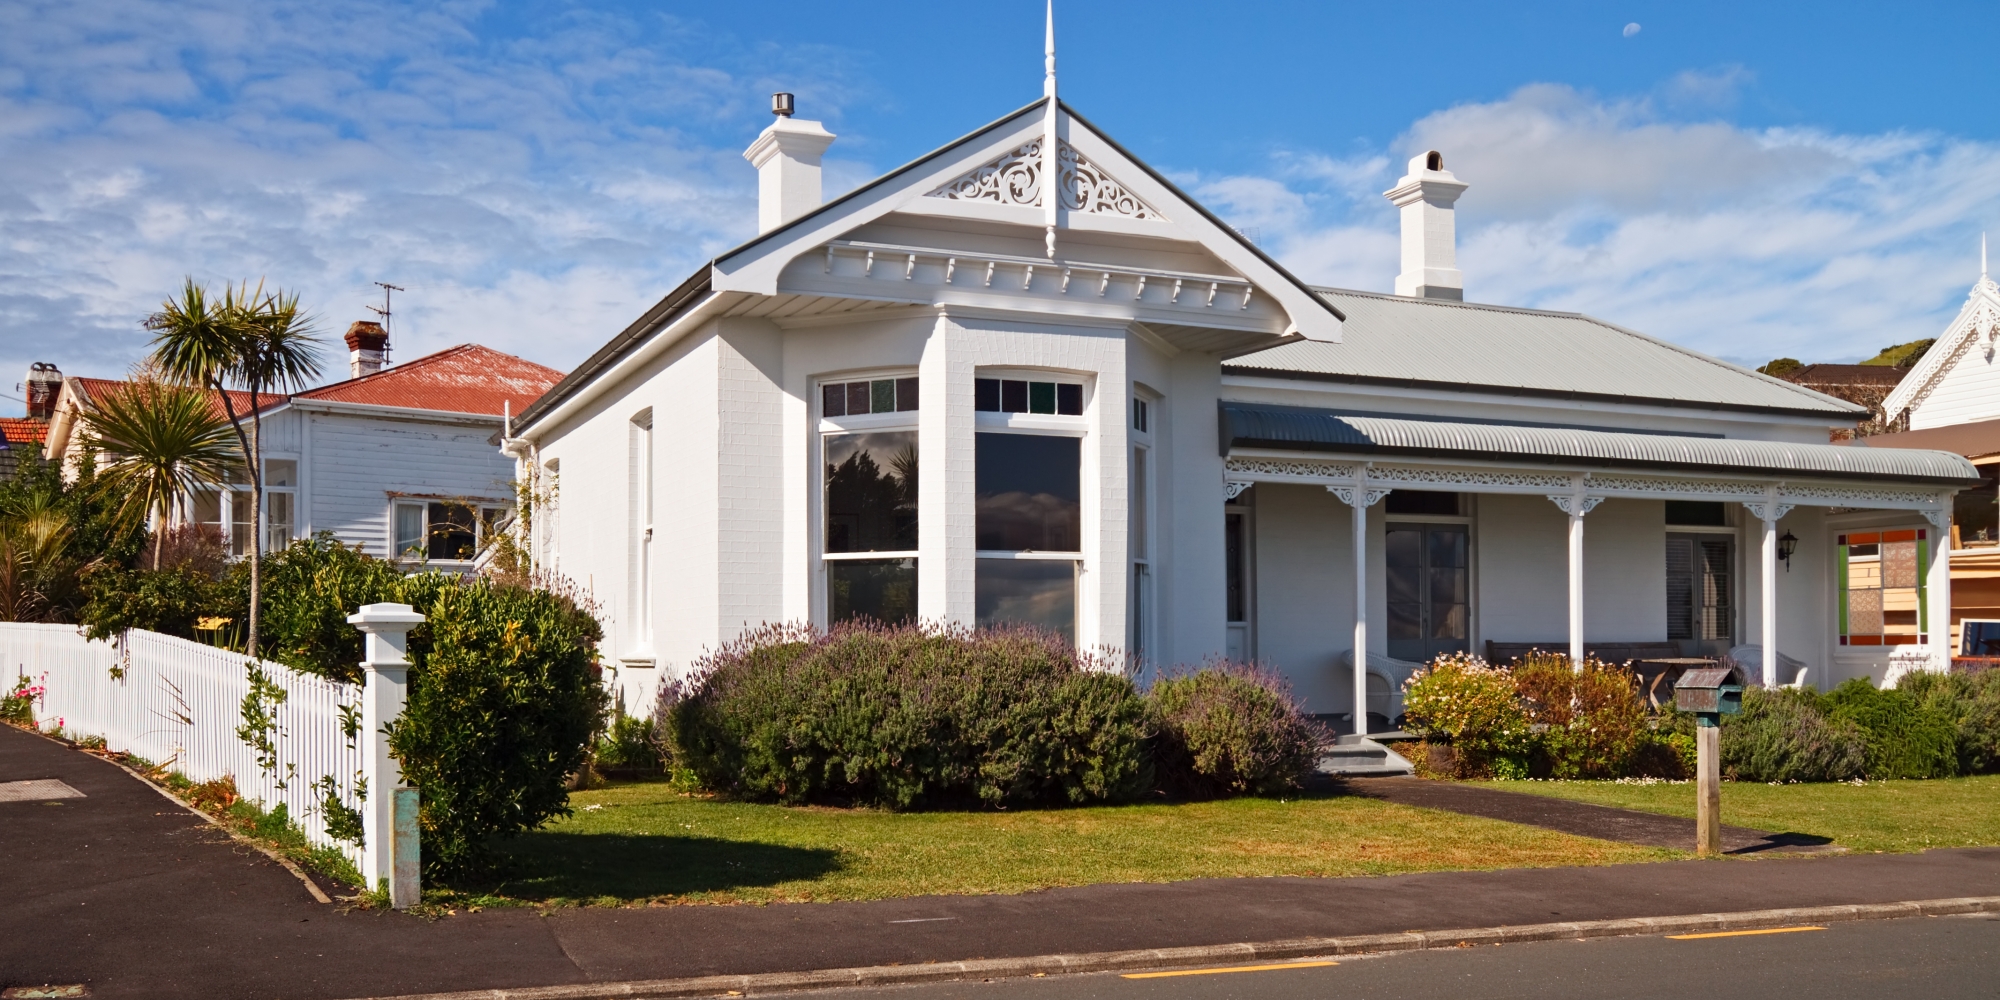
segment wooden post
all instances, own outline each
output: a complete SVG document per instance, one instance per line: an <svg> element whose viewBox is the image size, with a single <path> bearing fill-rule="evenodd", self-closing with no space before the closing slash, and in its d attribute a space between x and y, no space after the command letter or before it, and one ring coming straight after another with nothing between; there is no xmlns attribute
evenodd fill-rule
<svg viewBox="0 0 2000 1000"><path fill-rule="evenodd" d="M1697 730L1697 852L1704 857L1721 854L1719 758L1719 724L1711 717L1702 717Z"/></svg>

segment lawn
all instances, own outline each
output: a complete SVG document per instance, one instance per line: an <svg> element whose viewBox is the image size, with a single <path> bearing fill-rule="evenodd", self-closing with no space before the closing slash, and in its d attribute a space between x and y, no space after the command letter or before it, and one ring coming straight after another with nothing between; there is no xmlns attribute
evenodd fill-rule
<svg viewBox="0 0 2000 1000"><path fill-rule="evenodd" d="M522 901L612 904L644 901L698 903L856 900L928 894L1016 893L1059 886L1114 882L1163 882L1207 877L1380 875L1424 871L1628 863L1683 857L1679 852L1592 840L1526 826L1331 794L1184 804L998 812L908 813L719 802L680 794L664 783L638 783L572 794L573 815L513 841L506 849L505 882L489 887L493 896Z"/></svg>
<svg viewBox="0 0 2000 1000"><path fill-rule="evenodd" d="M1858 851L1913 851L1936 847L2000 845L2000 774L1965 778L1877 782L1774 785L1730 782L1722 786L1722 821L1727 824L1777 832L1793 832L1829 837L1837 844ZM1514 781L1493 783L1496 788L1572 799L1597 804L1689 817L1696 815L1693 783L1638 784L1600 781Z"/></svg>

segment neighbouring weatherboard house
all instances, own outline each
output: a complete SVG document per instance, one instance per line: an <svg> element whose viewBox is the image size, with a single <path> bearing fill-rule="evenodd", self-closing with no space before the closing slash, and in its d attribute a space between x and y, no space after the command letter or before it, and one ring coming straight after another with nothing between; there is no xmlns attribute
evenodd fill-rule
<svg viewBox="0 0 2000 1000"><path fill-rule="evenodd" d="M265 394L262 401L266 550L275 550L322 530L372 556L449 569L468 569L498 519L515 505L514 463L498 453L507 412L519 412L562 378L559 371L478 345L461 345L384 368L386 337L380 325L360 321L346 333L350 379L288 395ZM213 527L234 557L250 551L252 507L248 478L195 493L184 501L175 521ZM45 455L73 463L83 452L92 401L119 383L111 380L71 377L63 380L47 435ZM233 393L238 414L248 413L248 393Z"/></svg>
<svg viewBox="0 0 2000 1000"><path fill-rule="evenodd" d="M1533 646L1627 659L1735 653L1769 682L1820 684L1940 665L1949 583L1944 548L1953 494L1978 476L1954 453L1831 446L1829 432L1867 419L1867 409L1583 315L1464 302L1452 239L1456 203L1466 188L1434 150L1417 156L1387 197L1401 207L1403 255L1394 295L1310 287L1055 96L1052 58L1045 96L833 201L821 201L819 158L834 136L792 116L789 95L745 155L760 172L760 234L697 269L516 420L507 452L561 484L531 543L544 565L589 587L607 611L605 651L628 709L644 712L659 680L763 622L835 623L854 616L961 623L1035 622L1148 667L1223 655L1262 661L1286 675L1311 712L1378 731L1398 716L1398 685L1420 661L1457 649L1503 656Z"/></svg>

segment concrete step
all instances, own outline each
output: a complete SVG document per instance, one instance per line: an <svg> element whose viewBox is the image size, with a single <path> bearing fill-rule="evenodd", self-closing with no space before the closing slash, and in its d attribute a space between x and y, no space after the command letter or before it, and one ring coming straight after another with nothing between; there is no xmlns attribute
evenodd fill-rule
<svg viewBox="0 0 2000 1000"><path fill-rule="evenodd" d="M1384 745L1373 740L1365 739L1322 748L1316 768L1322 774L1344 777L1403 776L1413 774L1413 768L1409 761Z"/></svg>

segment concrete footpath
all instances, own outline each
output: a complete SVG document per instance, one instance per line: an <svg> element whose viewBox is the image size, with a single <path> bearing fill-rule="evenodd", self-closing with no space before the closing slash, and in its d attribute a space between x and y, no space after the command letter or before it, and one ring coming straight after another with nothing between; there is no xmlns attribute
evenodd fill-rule
<svg viewBox="0 0 2000 1000"><path fill-rule="evenodd" d="M431 920L317 904L294 875L215 830L106 761L0 726L0 782L56 778L83 793L83 798L0 803L0 987L82 983L97 997L338 998L903 964L1730 911L2000 895L2000 848L1942 850L1913 855L1855 855L1339 879L1280 878L1089 886L1010 896L931 897L859 903L629 909L499 910Z"/></svg>

